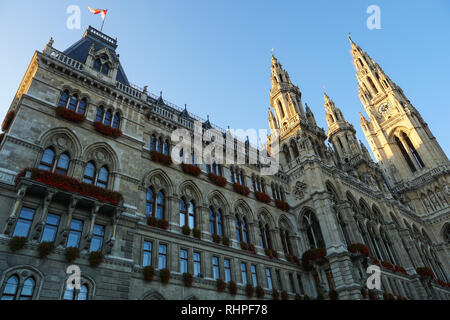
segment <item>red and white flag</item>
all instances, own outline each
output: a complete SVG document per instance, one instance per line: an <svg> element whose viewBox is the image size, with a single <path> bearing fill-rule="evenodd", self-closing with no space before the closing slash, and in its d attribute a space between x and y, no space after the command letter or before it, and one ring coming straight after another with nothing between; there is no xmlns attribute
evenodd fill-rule
<svg viewBox="0 0 450 320"><path fill-rule="evenodd" d="M105 17L107 13L107 10L105 9L94 9L90 7L88 7L90 11L96 15L97 14L101 14L102 20L105 20Z"/></svg>

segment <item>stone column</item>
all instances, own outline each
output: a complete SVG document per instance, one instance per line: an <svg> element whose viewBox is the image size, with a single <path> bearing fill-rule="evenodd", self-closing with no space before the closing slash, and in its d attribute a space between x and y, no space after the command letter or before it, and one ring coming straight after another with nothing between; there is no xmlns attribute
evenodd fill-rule
<svg viewBox="0 0 450 320"><path fill-rule="evenodd" d="M79 198L72 196L68 208L68 213L66 223L59 236L59 240L57 241L58 245L58 247L64 247L68 236L73 213L79 200Z"/></svg>
<svg viewBox="0 0 450 320"><path fill-rule="evenodd" d="M37 241L38 241L42 234L43 230L45 226L46 220L48 213L48 208L51 203L53 197L56 193L56 189L47 189L45 197L43 203L41 207L41 211L40 216L35 220L39 221L35 224L34 229L32 233L32 240Z"/></svg>
<svg viewBox="0 0 450 320"><path fill-rule="evenodd" d="M407 257L411 260L412 264L411 269L413 266L418 267L423 266L424 264L416 247L414 243L414 241L410 236L408 229L403 229L401 230L400 231L400 236L403 241L404 246L409 256ZM415 270L410 270L413 271L415 274Z"/></svg>
<svg viewBox="0 0 450 320"><path fill-rule="evenodd" d="M175 196L169 196L167 197L167 201L166 216L169 223L169 228L171 231L176 230L179 228L179 200L178 196L174 195ZM196 207L195 209L198 211Z"/></svg>
<svg viewBox="0 0 450 320"><path fill-rule="evenodd" d="M349 201L346 201L341 204L340 204L338 208L342 214L343 221L345 225L346 230L352 244L353 243L362 243L364 242L361 235L360 234L354 218L353 217L353 212L350 204Z"/></svg>
<svg viewBox="0 0 450 320"><path fill-rule="evenodd" d="M27 185L21 185L18 191L17 192L16 199L13 206L9 217L8 217L4 231L4 234L10 236L12 232L12 228L16 221L17 221L17 217L19 213L19 209L20 209L28 187Z"/></svg>
<svg viewBox="0 0 450 320"><path fill-rule="evenodd" d="M97 215L101 205L100 203L96 202L91 209L91 213L89 230L88 234L85 237L85 242L84 249L88 251L89 251L90 244L93 236L93 232L96 219Z"/></svg>

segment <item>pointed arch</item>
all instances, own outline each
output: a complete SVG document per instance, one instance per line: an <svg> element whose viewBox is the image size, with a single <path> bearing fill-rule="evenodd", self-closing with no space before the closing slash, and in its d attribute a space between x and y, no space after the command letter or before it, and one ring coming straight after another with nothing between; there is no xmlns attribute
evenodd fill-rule
<svg viewBox="0 0 450 320"><path fill-rule="evenodd" d="M227 200L223 194L219 191L217 190L213 190L207 194L206 197L209 206L211 205L215 207L217 209L222 209L222 214L227 215L230 213L230 206Z"/></svg>
<svg viewBox="0 0 450 320"><path fill-rule="evenodd" d="M82 146L78 138L72 131L67 128L63 127L56 127L48 130L42 133L38 140L38 145L44 149L49 146L54 146L58 155L64 151L68 152L71 157L80 157L82 149Z"/></svg>
<svg viewBox="0 0 450 320"><path fill-rule="evenodd" d="M234 202L233 207L233 212L242 216L248 217L247 218L248 220L246 221L250 223L255 221L256 220L253 212L250 206L242 199L238 199L238 200Z"/></svg>
<svg viewBox="0 0 450 320"><path fill-rule="evenodd" d="M166 299L163 295L158 292L154 290L150 290L152 291L149 291L142 296L141 300L166 300Z"/></svg>
<svg viewBox="0 0 450 320"><path fill-rule="evenodd" d="M179 185L177 192L179 196L186 196L186 198L193 198L196 202L199 205L204 203L204 199L202 193L196 184L191 180L186 180Z"/></svg>
<svg viewBox="0 0 450 320"><path fill-rule="evenodd" d="M82 155L82 159L87 162L88 161L95 160L96 164L99 168L106 164L108 165L110 172L117 172L122 168L118 157L115 151L108 143L102 142L98 142L88 146L83 150Z"/></svg>
<svg viewBox="0 0 450 320"><path fill-rule="evenodd" d="M171 180L167 174L163 170L159 169L155 169L149 171L145 173L141 181L141 188L145 189L145 191L148 187L148 186L152 185L161 189L164 189L166 192L166 197L168 196L172 196L174 193L174 188ZM155 192L157 192L156 189Z"/></svg>

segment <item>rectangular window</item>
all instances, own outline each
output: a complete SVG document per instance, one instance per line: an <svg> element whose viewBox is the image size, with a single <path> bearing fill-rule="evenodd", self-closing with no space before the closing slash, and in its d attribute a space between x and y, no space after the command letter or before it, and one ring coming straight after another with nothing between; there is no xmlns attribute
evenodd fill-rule
<svg viewBox="0 0 450 320"><path fill-rule="evenodd" d="M14 238L14 236L21 237L28 237L28 234L32 224L35 212L35 210L30 208L22 207L22 208L17 221L13 235Z"/></svg>
<svg viewBox="0 0 450 320"><path fill-rule="evenodd" d="M219 261L218 257L214 257L216 256L212 257L212 263L213 279L215 280L219 279L220 275L219 274Z"/></svg>
<svg viewBox="0 0 450 320"><path fill-rule="evenodd" d="M258 284L257 276L256 265L251 265L251 272L253 285L255 288Z"/></svg>
<svg viewBox="0 0 450 320"><path fill-rule="evenodd" d="M83 221L74 219L72 219L70 226L70 228L66 245L66 247L79 247L82 232L83 226Z"/></svg>
<svg viewBox="0 0 450 320"><path fill-rule="evenodd" d="M241 264L241 272L242 284L245 285L247 284L247 274L246 265L243 261Z"/></svg>
<svg viewBox="0 0 450 320"><path fill-rule="evenodd" d="M46 223L44 229L41 240L41 242L54 242L56 237L58 226L59 226L60 216L52 214L48 214L46 219Z"/></svg>
<svg viewBox="0 0 450 320"><path fill-rule="evenodd" d="M150 241L144 241L143 250L143 259L142 264L144 267L147 266L151 266L152 264L152 259L153 243Z"/></svg>
<svg viewBox="0 0 450 320"><path fill-rule="evenodd" d="M158 269L163 269L167 268L167 245L163 244L161 244L159 245L158 256Z"/></svg>
<svg viewBox="0 0 450 320"><path fill-rule="evenodd" d="M224 264L225 278L225 282L227 282L231 281L231 268L230 259L224 259Z"/></svg>
<svg viewBox="0 0 450 320"><path fill-rule="evenodd" d="M196 252L194 252L194 276L196 277L200 276L201 272L201 262L200 253Z"/></svg>
<svg viewBox="0 0 450 320"><path fill-rule="evenodd" d="M188 271L188 254L187 250L183 249L181 249L180 252L180 273L187 273Z"/></svg>
<svg viewBox="0 0 450 320"><path fill-rule="evenodd" d="M292 273L289 273L290 287L291 285L291 292L296 293L295 283L294 282L294 278Z"/></svg>
<svg viewBox="0 0 450 320"><path fill-rule="evenodd" d="M280 270L276 270L276 272L278 283L278 288L280 291L283 290L281 278Z"/></svg>
<svg viewBox="0 0 450 320"><path fill-rule="evenodd" d="M93 235L90 246L90 252L97 251L101 250L104 236L104 226L99 225L95 224L94 227L93 231Z"/></svg>
<svg viewBox="0 0 450 320"><path fill-rule="evenodd" d="M271 270L268 268L266 268L266 274L268 289L272 290L273 289L272 282Z"/></svg>

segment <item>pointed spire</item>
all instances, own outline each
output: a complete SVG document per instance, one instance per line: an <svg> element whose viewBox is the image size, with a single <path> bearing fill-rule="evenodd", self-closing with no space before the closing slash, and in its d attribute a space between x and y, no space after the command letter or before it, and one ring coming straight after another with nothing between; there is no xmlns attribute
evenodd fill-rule
<svg viewBox="0 0 450 320"><path fill-rule="evenodd" d="M268 121L269 119L269 125L271 130L279 129L278 128L277 122L270 108L269 106L268 110L269 116Z"/></svg>

